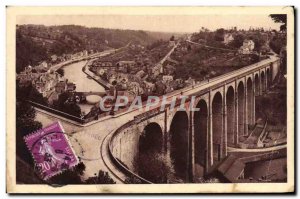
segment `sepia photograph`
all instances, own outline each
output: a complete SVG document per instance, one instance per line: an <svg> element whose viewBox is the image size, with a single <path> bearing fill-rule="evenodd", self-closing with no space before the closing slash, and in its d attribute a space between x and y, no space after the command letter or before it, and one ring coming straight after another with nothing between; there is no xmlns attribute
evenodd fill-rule
<svg viewBox="0 0 300 199"><path fill-rule="evenodd" d="M23 7L7 6L7 111L7 128L6 142L7 156L7 193L256 193L294 192L294 151L294 7L284 7Z"/></svg>

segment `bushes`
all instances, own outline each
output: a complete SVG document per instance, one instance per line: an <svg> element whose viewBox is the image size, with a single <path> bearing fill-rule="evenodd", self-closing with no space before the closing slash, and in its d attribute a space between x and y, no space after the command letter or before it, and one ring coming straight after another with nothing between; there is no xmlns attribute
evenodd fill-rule
<svg viewBox="0 0 300 199"><path fill-rule="evenodd" d="M65 93L60 94L58 100L54 101L53 104L53 108L54 108L61 111L77 117L80 117L81 115L81 110L79 106L75 103L75 100L71 102L72 101L68 102L70 101L68 100L72 98L71 93L69 93L65 92Z"/></svg>
<svg viewBox="0 0 300 199"><path fill-rule="evenodd" d="M259 114L262 109L263 111L267 116L268 120L268 124L272 125L285 126L287 122L286 117L287 119L287 110L286 91L286 87L278 87L277 90L279 91L272 93L268 94L257 98L256 107L257 116L259 117L263 117L264 116Z"/></svg>
<svg viewBox="0 0 300 199"><path fill-rule="evenodd" d="M35 121L35 118L36 114L35 110L29 103L22 101L17 100L16 105L16 151L17 155L27 163L31 165L33 165L33 160L31 155L27 147L23 138L25 136L41 128L42 128L42 124L39 122Z"/></svg>
<svg viewBox="0 0 300 199"><path fill-rule="evenodd" d="M64 76L64 69L63 68L59 68L56 72L62 76Z"/></svg>
<svg viewBox="0 0 300 199"><path fill-rule="evenodd" d="M99 170L98 175L98 176L88 178L85 182L87 184L116 184L116 182L109 176L108 172L105 172L101 170Z"/></svg>
<svg viewBox="0 0 300 199"><path fill-rule="evenodd" d="M237 34L234 38L234 39L229 45L235 48L240 48L243 44L243 42L245 38L243 34Z"/></svg>
<svg viewBox="0 0 300 199"><path fill-rule="evenodd" d="M47 52L46 54L46 49L38 44L38 43L33 41L30 37L23 36L22 34L17 31L16 36L16 72L18 73L24 70L24 68L28 66L29 65L36 65L40 62L48 59Z"/></svg>
<svg viewBox="0 0 300 199"><path fill-rule="evenodd" d="M139 156L136 161L135 165L135 169L138 171L138 175L154 183L166 183L171 180L175 178L174 175L175 172L171 161L162 154L158 152L150 151L147 153L143 154L139 154Z"/></svg>
<svg viewBox="0 0 300 199"><path fill-rule="evenodd" d="M37 91L35 87L34 88L30 82L30 84L26 86L20 87L18 81L16 84L16 96L17 100L21 100L19 101L26 100L30 100L39 103L43 105L48 105L48 101L47 98L45 98Z"/></svg>
<svg viewBox="0 0 300 199"><path fill-rule="evenodd" d="M278 37L280 36L275 36L270 42L270 46L273 51L278 54L280 54L281 49L285 46L286 46L286 39L284 38Z"/></svg>
<svg viewBox="0 0 300 199"><path fill-rule="evenodd" d="M105 172L101 170L99 170L98 175L94 177L91 177L86 180L82 180L82 176L84 172L86 167L85 166L82 162L78 164L78 165L71 169L65 171L61 174L53 177L50 179L50 183L53 184L63 185L72 184L116 184L116 182L109 176L108 172Z"/></svg>
<svg viewBox="0 0 300 199"><path fill-rule="evenodd" d="M73 168L63 171L62 173L51 178L50 178L48 182L51 184L63 185L72 184L82 184L84 183L81 178L81 174L82 176L84 172L86 167L85 166L82 162L81 162Z"/></svg>

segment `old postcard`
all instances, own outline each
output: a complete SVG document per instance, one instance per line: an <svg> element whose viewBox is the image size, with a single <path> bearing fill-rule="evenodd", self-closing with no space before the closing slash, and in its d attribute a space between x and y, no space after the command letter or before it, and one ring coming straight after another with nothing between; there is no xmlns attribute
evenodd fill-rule
<svg viewBox="0 0 300 199"><path fill-rule="evenodd" d="M7 189L7 193L279 193L294 192L295 175L294 130L294 7L21 7L7 6Z"/></svg>

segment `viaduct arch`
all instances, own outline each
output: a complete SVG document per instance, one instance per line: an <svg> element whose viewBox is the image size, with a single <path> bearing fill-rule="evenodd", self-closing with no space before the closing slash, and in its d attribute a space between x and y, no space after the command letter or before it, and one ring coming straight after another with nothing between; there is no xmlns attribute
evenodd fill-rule
<svg viewBox="0 0 300 199"><path fill-rule="evenodd" d="M233 87L231 85L227 90L226 96L226 100L227 116L227 137L227 142L228 146L233 146L237 143L237 139L236 132L234 126L235 128L235 92Z"/></svg>
<svg viewBox="0 0 300 199"><path fill-rule="evenodd" d="M254 99L255 101L254 96L254 92L252 80L249 76L249 78L247 80L246 86L247 84L247 91L246 96L247 104L246 102L247 106L246 108L247 116L246 114L247 120L247 126L252 124L254 120L253 121L254 113Z"/></svg>
<svg viewBox="0 0 300 199"><path fill-rule="evenodd" d="M263 70L261 73L261 85L260 83L261 87L261 91L263 94L266 90L265 76L265 72Z"/></svg>
<svg viewBox="0 0 300 199"><path fill-rule="evenodd" d="M163 133L161 128L160 125L154 122L150 123L144 128L144 129L140 136L139 141L139 153L143 153L145 154L151 152L156 152L160 153L162 152L163 142Z"/></svg>
<svg viewBox="0 0 300 199"><path fill-rule="evenodd" d="M207 143L208 133L208 107L207 102L203 99L201 99L195 107L200 109L201 110L195 112L194 119L194 140L195 160L195 176L198 177L202 177L205 173L207 163L208 141Z"/></svg>
<svg viewBox="0 0 300 199"><path fill-rule="evenodd" d="M220 92L218 92L214 95L212 103L212 124L213 144L213 165L221 160L222 148L222 144L223 135L222 137L223 131L223 101L222 96Z"/></svg>
<svg viewBox="0 0 300 199"><path fill-rule="evenodd" d="M138 175L152 182L157 182L157 178L155 173L149 171L148 169L148 165L155 164L155 166L159 166L159 162L152 161L158 156L162 156L163 154L163 132L159 124L158 124L154 122L147 124L147 125L144 129L140 135L138 145L138 154L135 161L136 161L134 165L136 171ZM162 179L165 176L161 176Z"/></svg>
<svg viewBox="0 0 300 199"><path fill-rule="evenodd" d="M189 132L188 125L188 116L186 112L184 111L177 111L174 116L172 120L169 134L170 138L170 157L174 167L176 177L178 177L183 180L187 182L189 176L188 172L189 160L189 144L188 137L189 139L188 132Z"/></svg>
<svg viewBox="0 0 300 199"><path fill-rule="evenodd" d="M245 125L244 121L245 117L245 91L244 84L241 80L241 82L239 82L237 90L237 112L238 116L237 120L238 126L238 136L239 138L244 135L245 135Z"/></svg>

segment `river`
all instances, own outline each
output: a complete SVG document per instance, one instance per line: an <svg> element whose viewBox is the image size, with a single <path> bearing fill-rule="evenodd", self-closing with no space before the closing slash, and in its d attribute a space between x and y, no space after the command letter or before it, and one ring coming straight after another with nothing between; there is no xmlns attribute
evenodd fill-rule
<svg viewBox="0 0 300 199"><path fill-rule="evenodd" d="M104 87L103 87L95 81L92 79L87 78L87 76L82 70L83 66L88 62L86 61L81 61L79 62L73 63L69 65L67 65L63 67L64 71L64 77L76 85L76 91L79 92L103 92L104 94L105 90Z"/></svg>
<svg viewBox="0 0 300 199"><path fill-rule="evenodd" d="M92 79L87 78L87 76L82 70L83 66L88 62L86 61L81 61L79 62L73 63L69 65L67 65L63 67L64 71L64 77L70 82L74 83L76 86L76 91L79 92L101 92L105 93L105 89L102 86ZM87 104L78 104L84 113L88 113L93 105Z"/></svg>

